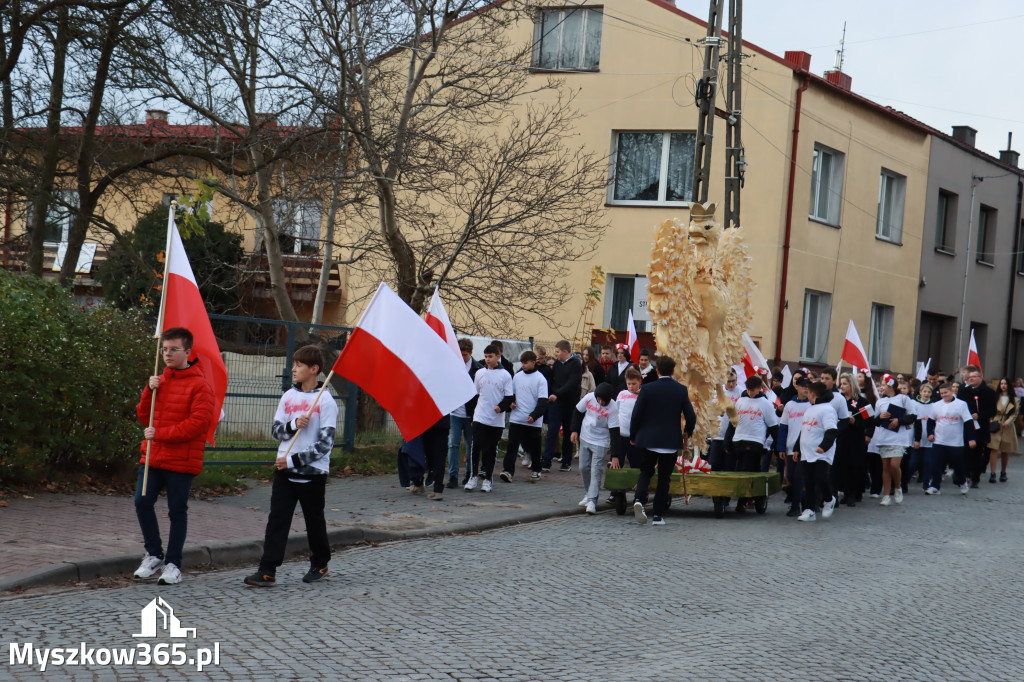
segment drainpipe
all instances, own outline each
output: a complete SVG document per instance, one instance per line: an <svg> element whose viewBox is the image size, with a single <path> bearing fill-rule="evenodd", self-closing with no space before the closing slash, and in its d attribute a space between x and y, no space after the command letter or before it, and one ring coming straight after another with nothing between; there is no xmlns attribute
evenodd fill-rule
<svg viewBox="0 0 1024 682"><path fill-rule="evenodd" d="M1006 336L1003 376L1010 376L1010 372L1013 332L1013 314L1015 298L1015 287L1017 279L1018 265L1023 257L1016 252L1022 248L1021 241L1022 197L1024 197L1024 179L1018 175L1015 226L1014 247L1011 253L1009 297L1007 309Z"/></svg>
<svg viewBox="0 0 1024 682"><path fill-rule="evenodd" d="M775 352L774 365L781 365L781 352L787 296L788 271L791 241L792 220L794 197L800 119L803 93L809 86L809 75L807 71L800 70L804 80L796 92L796 99L794 111L794 119L789 176L785 227L783 247L783 255L780 285L778 316L775 344Z"/></svg>

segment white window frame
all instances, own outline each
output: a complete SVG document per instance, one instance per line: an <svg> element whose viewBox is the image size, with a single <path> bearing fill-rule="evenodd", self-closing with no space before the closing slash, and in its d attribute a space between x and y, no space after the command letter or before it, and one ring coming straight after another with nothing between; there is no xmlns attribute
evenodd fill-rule
<svg viewBox="0 0 1024 682"><path fill-rule="evenodd" d="M906 177L882 167L880 175L880 180L877 218L876 223L876 238L902 245L902 231L906 193Z"/></svg>
<svg viewBox="0 0 1024 682"><path fill-rule="evenodd" d="M873 370L889 369L891 362L892 344L894 331L895 311L894 307L886 304L872 303L869 337L868 359Z"/></svg>
<svg viewBox="0 0 1024 682"><path fill-rule="evenodd" d="M814 148L811 178L811 191L809 213L809 218L835 226L839 227L842 211L842 194L845 166L845 154L821 144L815 143ZM829 169L827 186L823 186L821 168L827 158ZM823 191L827 193L826 203L824 215L819 212L821 202L819 200Z"/></svg>
<svg viewBox="0 0 1024 682"><path fill-rule="evenodd" d="M64 209L66 205L79 206L79 198L78 191L73 189L52 189L53 200L46 210L46 217L44 221L44 246L58 246L68 242L71 227L74 216L74 211ZM62 236L59 241L45 239L46 224L59 222ZM29 203L30 215L32 207Z"/></svg>
<svg viewBox="0 0 1024 682"><path fill-rule="evenodd" d="M608 205L631 206L690 206L692 202L693 190L693 180L692 173L688 178L689 185L686 189L691 196L691 200L673 200L667 199L667 184L665 180L668 175L670 161L671 135L685 135L692 136L694 149L696 144L696 131L678 130L663 131L657 130L620 130L613 133L613 152L611 156L610 176L607 199ZM662 143L659 170L659 183L658 198L654 200L638 200L616 199L616 171L618 160L620 136L626 134L652 134L662 134Z"/></svg>
<svg viewBox="0 0 1024 682"><path fill-rule="evenodd" d="M632 309L635 325L638 332L651 331L651 324L648 306L648 277L639 275L608 275L606 287L604 317L606 328L614 328L612 322L614 311L615 294L617 282L627 280L633 283ZM626 325L624 316L621 329L625 329Z"/></svg>
<svg viewBox="0 0 1024 682"><path fill-rule="evenodd" d="M801 361L820 363L826 362L831 314L832 294L805 288L802 323L800 354ZM812 303L817 307L813 313L816 317L812 325Z"/></svg>
<svg viewBox="0 0 1024 682"><path fill-rule="evenodd" d="M279 228L283 227L280 233L294 238L293 253L298 254L304 253L303 245L312 245L314 251L319 252L323 226L323 208L321 202L316 199L294 199L279 197L271 200L275 217ZM304 228L311 227L315 224L316 238L312 238L312 232L307 233ZM311 213L315 213L316 220L312 221ZM286 219L282 220L282 215L286 215Z"/></svg>
<svg viewBox="0 0 1024 682"><path fill-rule="evenodd" d="M585 7L571 6L562 8L551 8L539 9L535 19L531 63L531 68L546 71L572 71L595 72L599 70L602 33L603 7ZM575 65L561 64L564 42L568 39L579 40L579 61ZM591 66L584 64L588 49L587 41L590 25L594 21L598 22L596 34L597 46L597 62ZM583 12L578 36L565 36L565 21L567 13ZM556 65L541 64L542 47L545 43L552 40L556 41ZM544 29L544 18L552 14L558 14L556 29L550 29L546 35Z"/></svg>

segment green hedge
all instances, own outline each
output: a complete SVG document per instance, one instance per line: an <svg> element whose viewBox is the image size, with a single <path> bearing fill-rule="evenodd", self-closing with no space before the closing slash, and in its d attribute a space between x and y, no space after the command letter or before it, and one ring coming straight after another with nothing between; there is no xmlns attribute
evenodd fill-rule
<svg viewBox="0 0 1024 682"><path fill-rule="evenodd" d="M151 374L156 346L152 324L143 320L139 312L124 313L108 307L89 310L79 308L70 292L52 282L0 271L0 395L5 406L0 412L0 482L51 480L123 469L136 460L142 430L134 411L147 375Z"/></svg>

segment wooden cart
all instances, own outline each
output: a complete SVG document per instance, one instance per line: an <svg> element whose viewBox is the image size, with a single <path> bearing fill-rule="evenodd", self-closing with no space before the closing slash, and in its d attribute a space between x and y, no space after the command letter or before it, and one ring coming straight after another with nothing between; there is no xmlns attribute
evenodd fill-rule
<svg viewBox="0 0 1024 682"><path fill-rule="evenodd" d="M767 511L768 497L781 489L781 479L779 473L741 472L688 473L685 478L685 493L682 473L672 473L669 489L670 495L680 496L685 494L712 497L715 515L719 519L725 514L726 499L754 498L756 513L763 514ZM619 515L625 515L627 508L627 493L635 488L639 478L640 469L606 469L604 487L613 493L615 509ZM658 473L651 479L649 495L653 495L656 488Z"/></svg>

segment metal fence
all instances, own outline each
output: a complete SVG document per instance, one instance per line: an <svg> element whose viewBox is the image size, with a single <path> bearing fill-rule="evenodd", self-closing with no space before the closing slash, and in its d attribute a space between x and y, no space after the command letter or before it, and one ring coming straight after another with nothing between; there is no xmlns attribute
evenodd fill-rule
<svg viewBox="0 0 1024 682"><path fill-rule="evenodd" d="M231 457L230 452L275 451L278 445L269 435L278 402L283 392L291 386L292 357L296 349L305 343L310 336L326 339L329 347L341 350L352 328L223 315L209 315L214 332L219 341L227 369L228 385L223 409L225 414L216 431L216 446L207 448L209 464L239 464L251 462L221 461ZM328 390L339 406L340 446L349 451L354 447L358 388L354 383L334 380Z"/></svg>

